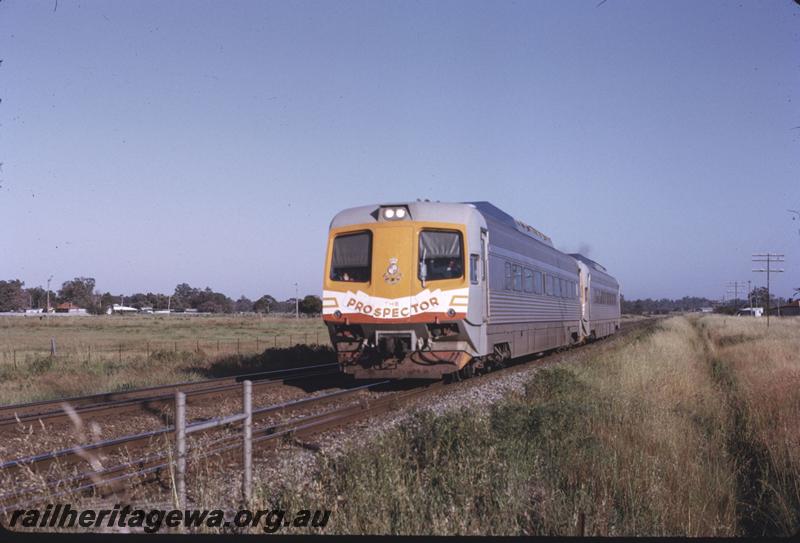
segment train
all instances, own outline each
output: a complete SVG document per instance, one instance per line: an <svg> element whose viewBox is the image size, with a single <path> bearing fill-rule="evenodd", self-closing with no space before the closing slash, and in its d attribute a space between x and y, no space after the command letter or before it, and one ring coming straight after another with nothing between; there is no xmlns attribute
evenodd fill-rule
<svg viewBox="0 0 800 543"><path fill-rule="evenodd" d="M620 285L605 267L583 255L563 253L555 248L551 238L488 202L451 203L422 201L352 207L338 212L330 222L323 283L322 314L342 371L359 379L432 379L459 380L506 365L510 359L580 344L614 334L620 328Z"/></svg>

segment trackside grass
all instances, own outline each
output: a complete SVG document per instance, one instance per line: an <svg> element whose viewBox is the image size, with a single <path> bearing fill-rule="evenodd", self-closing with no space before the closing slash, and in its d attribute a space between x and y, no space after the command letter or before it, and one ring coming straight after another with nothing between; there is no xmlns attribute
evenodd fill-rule
<svg viewBox="0 0 800 543"><path fill-rule="evenodd" d="M169 316L152 315L131 317L109 316L32 318L22 317L0 317L0 405L122 390L215 377L248 371L335 361L321 318L282 318L255 316ZM49 349L51 338L55 338L57 354L51 357Z"/></svg>
<svg viewBox="0 0 800 543"><path fill-rule="evenodd" d="M263 488L264 503L320 503L334 510L326 533L417 534L579 534L607 536L720 536L797 533L798 527L799 406L798 321L782 321L766 335L763 321L709 316L672 318L621 339L616 347L597 354L577 351L570 363L536 372L522 393L497 404L438 415L419 411L409 423L381 435L376 441L333 459L323 458L313 484L287 484L279 491L272 486Z"/></svg>

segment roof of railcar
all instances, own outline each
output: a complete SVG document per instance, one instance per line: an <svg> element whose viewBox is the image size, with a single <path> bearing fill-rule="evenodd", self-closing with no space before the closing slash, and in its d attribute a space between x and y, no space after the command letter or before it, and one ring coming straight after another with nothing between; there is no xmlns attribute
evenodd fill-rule
<svg viewBox="0 0 800 543"><path fill-rule="evenodd" d="M619 286L618 281L614 277L610 275L605 267L583 255L578 253L571 253L570 256L581 261L589 267L595 275L606 278L614 284L614 286Z"/></svg>
<svg viewBox="0 0 800 543"><path fill-rule="evenodd" d="M424 201L415 201L413 202L397 202L374 204L350 208L340 211L331 221L330 228L359 224L365 224L378 221L378 212L382 207L406 206L411 220L424 221L458 223L465 223L472 219L476 219L476 207L468 204Z"/></svg>

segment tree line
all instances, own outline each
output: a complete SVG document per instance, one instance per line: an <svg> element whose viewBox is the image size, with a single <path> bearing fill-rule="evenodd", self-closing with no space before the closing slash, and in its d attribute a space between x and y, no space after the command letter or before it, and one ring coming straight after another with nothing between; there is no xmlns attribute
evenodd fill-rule
<svg viewBox="0 0 800 543"><path fill-rule="evenodd" d="M694 297L686 296L680 299L650 299L652 298L629 300L622 298L621 309L623 314L663 314L673 312L697 311L703 308L713 308L715 312L731 314L744 307L758 307L767 308L767 287L756 287L748 294L743 292L740 298L721 302L702 297ZM769 307L773 308L791 302L791 300L769 293Z"/></svg>
<svg viewBox="0 0 800 543"><path fill-rule="evenodd" d="M103 313L114 304L118 304L138 309L149 308L156 310L170 309L180 312L189 309L200 312L217 313L251 312L262 313L295 313L295 298L280 301L267 293L254 301L243 295L235 301L223 293L217 292L208 287L202 289L193 287L186 283L178 284L172 294L153 293L115 294L109 292L97 293L95 279L90 277L77 277L63 283L58 290L49 292L50 307L67 302L95 314ZM47 309L48 290L40 286L26 288L24 282L18 279L0 280L0 312L18 311L26 309ZM305 314L314 314L321 313L322 305L321 299L314 295L308 295L298 301L299 311Z"/></svg>

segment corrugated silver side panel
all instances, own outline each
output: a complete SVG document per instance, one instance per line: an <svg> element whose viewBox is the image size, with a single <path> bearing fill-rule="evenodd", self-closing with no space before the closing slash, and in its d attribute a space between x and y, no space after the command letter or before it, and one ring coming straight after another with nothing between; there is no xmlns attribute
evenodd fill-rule
<svg viewBox="0 0 800 543"><path fill-rule="evenodd" d="M527 322L578 321L581 317L581 308L579 299L565 299L552 297L544 295L522 295L517 292L491 290L490 295L490 305L491 309L489 321L490 324L502 324Z"/></svg>

